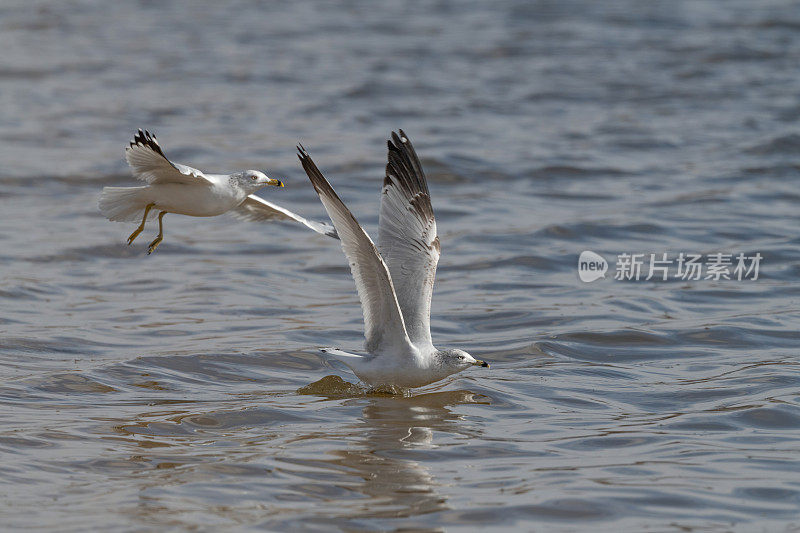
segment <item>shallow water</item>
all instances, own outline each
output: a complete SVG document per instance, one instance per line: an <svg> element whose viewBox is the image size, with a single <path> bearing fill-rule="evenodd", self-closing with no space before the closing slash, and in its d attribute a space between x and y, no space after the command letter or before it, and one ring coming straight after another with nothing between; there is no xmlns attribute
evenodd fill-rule
<svg viewBox="0 0 800 533"><path fill-rule="evenodd" d="M0 480L0 512L5 528L160 530L247 528L275 530L618 530L773 531L800 527L798 309L800 130L797 92L800 16L791 2L619 2L393 3L341 2L315 6L288 2L224 4L80 1L59 3L10 1L0 6L0 162L0 325ZM414 141L428 174L443 250L433 302L433 338L438 345L460 347L493 364L403 395L365 394L325 376L356 380L344 369L317 356L316 346L361 347L361 311L338 243L290 225L167 216L165 242L150 258L143 254L153 227L132 248L124 245L133 225L109 223L95 209L102 185L133 185L122 150L138 127L153 129L172 158L211 171L261 167L288 184L261 194L312 217L325 215L296 160L292 147L300 140L374 237L387 133L402 126ZM619 281L611 278L618 253L762 253L759 280ZM612 263L606 279L584 284L577 277L577 256L588 249Z"/></svg>

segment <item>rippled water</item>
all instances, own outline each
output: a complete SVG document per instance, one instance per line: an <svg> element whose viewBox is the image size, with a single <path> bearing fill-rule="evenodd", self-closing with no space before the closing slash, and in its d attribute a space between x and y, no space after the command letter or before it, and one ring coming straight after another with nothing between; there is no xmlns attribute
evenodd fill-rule
<svg viewBox="0 0 800 533"><path fill-rule="evenodd" d="M798 311L800 248L798 233L800 14L791 2L525 2L337 3L51 2L9 1L0 6L0 206L0 366L0 513L5 528L142 530L244 528L303 530L443 529L777 531L800 527ZM166 241L152 257L143 255L152 227L133 248L124 245L131 226L104 221L95 204L102 185L133 185L122 150L137 127L153 129L172 158L211 171L261 167L286 180L288 188L261 192L304 215L325 216L295 157L292 146L302 140L354 212L374 236L387 133L402 126L414 141L429 175L443 249L433 305L433 337L439 346L458 346L493 363L403 396L360 393L327 376L354 377L314 353L321 344L357 349L362 341L360 307L338 243L289 225L167 216ZM614 281L579 282L575 266L582 250L594 250L613 262L618 253L762 253L758 281Z"/></svg>

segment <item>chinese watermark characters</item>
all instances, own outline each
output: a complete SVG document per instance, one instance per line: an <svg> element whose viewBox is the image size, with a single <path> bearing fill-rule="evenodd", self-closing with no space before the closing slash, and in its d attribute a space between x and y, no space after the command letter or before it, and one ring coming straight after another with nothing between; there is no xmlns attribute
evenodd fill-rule
<svg viewBox="0 0 800 533"><path fill-rule="evenodd" d="M751 255L718 252L709 254L683 253L672 254L665 253L622 253L618 255L614 271L614 280L632 281L705 280L718 281L722 280L755 281L759 278L759 270L763 256L758 252ZM579 258L578 271L580 279L585 282L590 282L605 276L608 265L603 257L593 252L583 251Z"/></svg>

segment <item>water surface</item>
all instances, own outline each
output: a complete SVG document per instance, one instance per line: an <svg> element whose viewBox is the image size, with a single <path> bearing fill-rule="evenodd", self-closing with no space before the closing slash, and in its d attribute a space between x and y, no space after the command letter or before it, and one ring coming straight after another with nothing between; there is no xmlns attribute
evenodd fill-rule
<svg viewBox="0 0 800 533"><path fill-rule="evenodd" d="M0 406L0 511L5 528L152 530L216 529L319 530L430 530L777 531L800 527L798 318L800 242L798 232L800 16L792 2L613 2L395 3L380 7L370 2L296 3L8 2L0 8L0 206ZM345 259L336 242L289 225L166 216L166 240L150 258L144 254L153 226L130 248L124 242L134 226L106 222L96 209L96 198L103 185L134 185L124 161L123 148L139 126L155 131L170 157L211 172L257 167L285 180L288 187L261 192L283 205L320 219L325 213L296 161L292 146L301 140L362 223L375 236L387 133L400 126L412 137L428 174L442 246L431 324L436 345L462 348L493 363L398 397L329 389L325 395L297 392L329 375L355 382L352 374L314 353L319 345L358 349L363 341L361 313ZM591 249L613 262L618 253L761 253L764 257L758 281L615 281L580 282L576 272L578 254Z"/></svg>

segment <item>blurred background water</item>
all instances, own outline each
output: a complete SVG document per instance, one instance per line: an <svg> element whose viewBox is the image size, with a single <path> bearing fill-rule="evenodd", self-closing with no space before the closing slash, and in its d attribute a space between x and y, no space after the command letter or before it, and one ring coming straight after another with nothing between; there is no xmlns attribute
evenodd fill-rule
<svg viewBox="0 0 800 533"><path fill-rule="evenodd" d="M676 1L338 2L40 1L7 0L0 5L0 459L2 529L210 530L235 527L274 530L410 530L779 531L800 527L798 322L800 130L800 14L794 1ZM375 237L387 134L400 126L413 140L428 174L443 250L433 304L433 337L438 346L458 346L493 363L400 397L348 393L302 394L296 391L328 375L356 378L315 354L317 345L358 349L363 341L360 306L339 244L294 226L168 216L165 242L150 258L143 254L154 225L130 248L124 242L134 225L111 224L98 213L95 200L104 185L135 185L122 154L139 126L156 132L169 157L210 172L257 167L286 180L287 188L261 191L276 202L315 218L325 214L296 160L293 145L301 140L368 231ZM590 249L613 261L618 253L762 253L758 281L657 281L578 280L577 257Z"/></svg>

